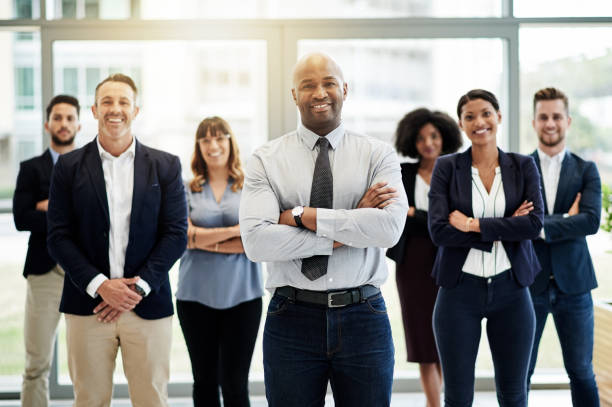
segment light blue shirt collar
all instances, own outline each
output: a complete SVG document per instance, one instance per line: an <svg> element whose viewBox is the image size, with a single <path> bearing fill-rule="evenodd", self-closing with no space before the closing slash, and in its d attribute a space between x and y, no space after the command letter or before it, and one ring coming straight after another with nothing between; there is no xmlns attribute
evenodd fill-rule
<svg viewBox="0 0 612 407"><path fill-rule="evenodd" d="M51 155L53 164L55 165L60 155L60 153L56 151L50 146L49 149L49 151Z"/></svg>
<svg viewBox="0 0 612 407"><path fill-rule="evenodd" d="M301 140L307 145L310 150L313 150L317 141L321 137L309 129L308 129L300 122L297 129L297 132ZM341 122L338 127L333 130L325 136L329 143L332 149L336 149L345 133L345 130L343 122Z"/></svg>

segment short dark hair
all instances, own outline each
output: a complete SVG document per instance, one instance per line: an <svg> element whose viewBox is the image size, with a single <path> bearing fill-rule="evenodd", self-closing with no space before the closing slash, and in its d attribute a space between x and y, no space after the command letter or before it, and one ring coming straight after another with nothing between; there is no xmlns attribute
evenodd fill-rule
<svg viewBox="0 0 612 407"><path fill-rule="evenodd" d="M566 111L566 113L569 113L569 104L568 97L560 90L556 88L552 87L548 87L539 90L534 94L533 101L533 108L535 113L536 105L538 101L547 100L555 100L559 99L563 101Z"/></svg>
<svg viewBox="0 0 612 407"><path fill-rule="evenodd" d="M115 73L110 75L99 83L95 89L95 96L94 105L97 101L97 93L99 89L104 83L109 82L121 82L127 84L133 90L135 99L138 93L137 88L132 78L124 74L119 73Z"/></svg>
<svg viewBox="0 0 612 407"><path fill-rule="evenodd" d="M495 111L499 112L499 103L495 95L487 90L481 89L473 89L468 92L460 97L457 107L457 113L459 120L461 117L461 111L463 106L470 101L477 99L481 99L486 101L490 103L494 107Z"/></svg>
<svg viewBox="0 0 612 407"><path fill-rule="evenodd" d="M69 95L57 95L52 98L46 108L46 120L49 121L50 115L53 108L56 104L64 103L72 105L76 108L77 116L80 114L80 106L77 98Z"/></svg>
<svg viewBox="0 0 612 407"><path fill-rule="evenodd" d="M442 154L446 154L456 152L462 145L462 139L460 130L456 122L448 114L438 111L431 111L426 108L419 108L408 113L402 118L398 124L395 136L395 145L397 150L401 155L413 158L419 158L419 154L416 147L416 142L419 132L424 125L431 123L440 133L442 137Z"/></svg>

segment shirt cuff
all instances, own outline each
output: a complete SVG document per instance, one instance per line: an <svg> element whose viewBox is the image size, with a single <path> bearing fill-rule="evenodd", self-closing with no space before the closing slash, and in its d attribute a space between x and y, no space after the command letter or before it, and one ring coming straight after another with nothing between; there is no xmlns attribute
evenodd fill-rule
<svg viewBox="0 0 612 407"><path fill-rule="evenodd" d="M87 286L86 288L86 292L93 298L97 298L98 296L97 290L101 285L103 283L108 279L105 275L101 274L98 274L93 278Z"/></svg>
<svg viewBox="0 0 612 407"><path fill-rule="evenodd" d="M545 233L545 231L543 227L542 228L540 233L540 237L542 240L546 240Z"/></svg>
<svg viewBox="0 0 612 407"><path fill-rule="evenodd" d="M335 224L334 209L316 208L317 214L317 227L316 234L317 236L334 240L334 226Z"/></svg>
<svg viewBox="0 0 612 407"><path fill-rule="evenodd" d="M150 286L146 281L141 278L140 278L138 282L135 284L137 285L144 290L145 294L145 297L148 296L151 291L151 287Z"/></svg>

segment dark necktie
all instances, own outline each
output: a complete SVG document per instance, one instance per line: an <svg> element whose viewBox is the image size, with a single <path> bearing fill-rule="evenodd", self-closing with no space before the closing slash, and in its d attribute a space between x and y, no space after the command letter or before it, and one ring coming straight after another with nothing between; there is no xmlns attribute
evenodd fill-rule
<svg viewBox="0 0 612 407"><path fill-rule="evenodd" d="M310 200L310 207L317 208L332 208L333 200L333 179L328 156L329 141L321 136L317 142L319 145L319 152L316 160L313 177ZM316 280L327 273L328 255L317 255L315 256L303 259L301 272L311 281Z"/></svg>

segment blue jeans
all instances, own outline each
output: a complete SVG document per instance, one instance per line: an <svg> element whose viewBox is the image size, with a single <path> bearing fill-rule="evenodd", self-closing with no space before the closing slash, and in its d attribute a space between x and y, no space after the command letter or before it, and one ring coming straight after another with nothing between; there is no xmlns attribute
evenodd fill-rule
<svg viewBox="0 0 612 407"><path fill-rule="evenodd" d="M293 301L275 294L270 302L264 330L263 345L266 396L270 407L308 407L323 406L329 380L332 390L336 407L381 407L390 405L394 363L394 348L384 299L381 294L360 303L338 308L334 308Z"/></svg>
<svg viewBox="0 0 612 407"><path fill-rule="evenodd" d="M592 367L594 331L593 303L590 291L586 293L569 295L564 293L559 289L554 280L550 280L547 289L533 297L533 302L536 315L536 333L531 358L528 380L529 383L535 367L540 339L549 313L552 314L561 346L564 364L570 380L570 386L573 406L588 407L599 406L598 391Z"/></svg>
<svg viewBox="0 0 612 407"><path fill-rule="evenodd" d="M494 366L498 402L500 406L527 406L527 391L526 380L535 327L535 320L533 308L528 289L517 284L510 270L488 279L463 273L459 284L452 288L440 288L436 301L433 317L433 326L443 371L445 407L471 406L473 401L475 364L481 335L481 320L487 318L486 329Z"/></svg>

